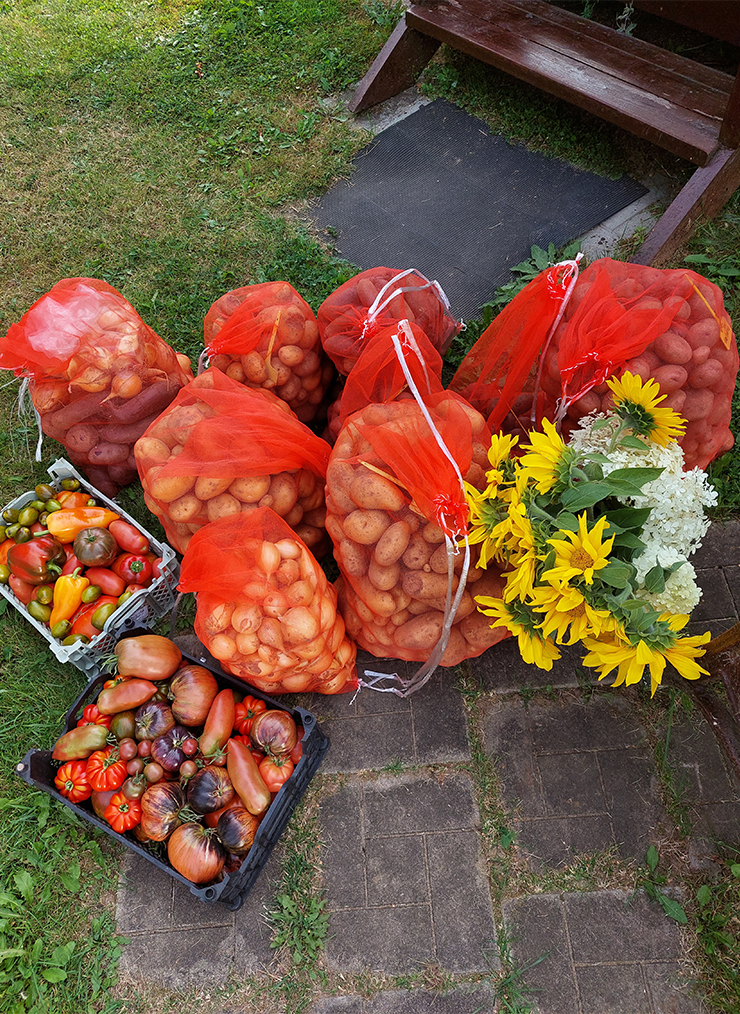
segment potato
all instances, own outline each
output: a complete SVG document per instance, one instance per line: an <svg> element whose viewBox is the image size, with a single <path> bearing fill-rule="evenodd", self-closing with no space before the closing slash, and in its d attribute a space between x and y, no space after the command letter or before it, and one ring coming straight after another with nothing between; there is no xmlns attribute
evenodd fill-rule
<svg viewBox="0 0 740 1014"><path fill-rule="evenodd" d="M476 609L463 619L459 626L460 632L475 653L481 651L507 636L507 628L501 626L492 628L491 623L495 622L491 617L487 617Z"/></svg>
<svg viewBox="0 0 740 1014"><path fill-rule="evenodd" d="M394 614L397 609L394 597L387 591L378 589L365 577L355 579L355 588L359 597L372 614L376 614L374 620L380 617L388 617Z"/></svg>
<svg viewBox="0 0 740 1014"><path fill-rule="evenodd" d="M408 546L402 557L403 565L411 570L421 570L429 561L434 551L434 546L423 538L421 533L416 532L411 535Z"/></svg>
<svg viewBox="0 0 740 1014"><path fill-rule="evenodd" d="M382 567L388 567L394 564L402 557L408 546L411 535L411 529L406 521L396 521L389 526L377 542L374 552L374 558L377 564Z"/></svg>
<svg viewBox="0 0 740 1014"><path fill-rule="evenodd" d="M350 486L349 493L350 497L358 507L366 509L378 509L393 512L400 510L406 503L406 496L398 485L368 469L361 467L357 472Z"/></svg>
<svg viewBox="0 0 740 1014"><path fill-rule="evenodd" d="M713 387L724 377L724 370L722 366L715 358L707 359L704 363L695 366L689 375L688 381L691 388L698 389Z"/></svg>
<svg viewBox="0 0 740 1014"><path fill-rule="evenodd" d="M711 348L719 341L720 335L720 323L713 317L707 316L703 319L699 320L690 327L686 336L686 340L692 349L701 345L705 345Z"/></svg>
<svg viewBox="0 0 740 1014"><path fill-rule="evenodd" d="M228 488L229 493L243 503L252 503L256 504L269 490L271 481L271 477L266 475L258 475L256 476L246 477L234 479L230 484Z"/></svg>
<svg viewBox="0 0 740 1014"><path fill-rule="evenodd" d="M268 506L282 517L287 516L297 503L297 484L293 475L285 471L277 474L272 477L269 489L259 502L261 507Z"/></svg>
<svg viewBox="0 0 740 1014"><path fill-rule="evenodd" d="M368 566L368 577L374 586L381 590L391 590L398 584L400 577L400 568L396 563L389 566L381 566L373 559L371 559Z"/></svg>
<svg viewBox="0 0 740 1014"><path fill-rule="evenodd" d="M241 502L228 493L223 493L209 500L206 505L206 509L209 522L213 522L221 518L230 516L241 512Z"/></svg>
<svg viewBox="0 0 740 1014"><path fill-rule="evenodd" d="M469 653L468 647L464 638L457 628L453 627L450 634L445 650L440 661L440 666L451 666L459 664Z"/></svg>
<svg viewBox="0 0 740 1014"><path fill-rule="evenodd" d="M221 494L228 490L232 481L231 479L215 478L201 475L196 478L194 492L197 497L202 500L208 500Z"/></svg>
<svg viewBox="0 0 740 1014"><path fill-rule="evenodd" d="M303 507L297 502L291 510L287 514L283 515L285 522L294 529L301 523L304 513Z"/></svg>
<svg viewBox="0 0 740 1014"><path fill-rule="evenodd" d="M448 581L447 575L417 570L407 571L403 576L402 585L404 591L413 598L420 599L443 598L447 595ZM459 582L458 577L453 574L453 594L456 590Z"/></svg>
<svg viewBox="0 0 740 1014"><path fill-rule="evenodd" d="M429 611L408 621L396 629L395 636L395 641L398 646L403 649L424 651L433 649L441 634L444 618L442 613L438 611Z"/></svg>
<svg viewBox="0 0 740 1014"><path fill-rule="evenodd" d="M169 503L167 513L172 520L179 523L187 523L193 521L204 510L204 506L197 496L187 492L185 495Z"/></svg>
<svg viewBox="0 0 740 1014"><path fill-rule="evenodd" d="M358 509L344 517L343 528L346 536L362 545L374 545L391 525L391 520L385 512L380 510L364 510Z"/></svg>
<svg viewBox="0 0 740 1014"><path fill-rule="evenodd" d="M264 383L268 377L268 371L264 359L257 350L253 350L241 357L241 364L245 375L246 381L250 384L259 385Z"/></svg>
<svg viewBox="0 0 740 1014"><path fill-rule="evenodd" d="M168 459L170 455L170 450L167 444L163 441L155 437L149 436L143 436L138 439L133 447L138 460L153 464L164 464Z"/></svg>
<svg viewBox="0 0 740 1014"><path fill-rule="evenodd" d="M160 476L161 466L155 466L148 471L145 477L145 482L152 497L165 502L170 502L182 496L190 491L194 485L195 476Z"/></svg>
<svg viewBox="0 0 740 1014"><path fill-rule="evenodd" d="M422 536L425 541L436 545L444 542L444 533L439 526L429 521L422 530Z"/></svg>
<svg viewBox="0 0 740 1014"><path fill-rule="evenodd" d="M240 360L233 360L228 366L225 371L226 376L238 383L244 383L246 379L246 375L241 363Z"/></svg>
<svg viewBox="0 0 740 1014"><path fill-rule="evenodd" d="M669 364L683 365L691 359L692 353L692 345L673 331L668 331L656 338L653 344L655 351L662 361Z"/></svg>
<svg viewBox="0 0 740 1014"><path fill-rule="evenodd" d="M360 545L349 539L343 539L339 544L337 549L338 561L346 573L353 577L359 577L363 575L367 572L369 563L367 551Z"/></svg>
<svg viewBox="0 0 740 1014"><path fill-rule="evenodd" d="M706 418L712 409L714 400L714 395L707 388L699 390L688 390L686 398L682 410L682 416L688 421L698 421Z"/></svg>
<svg viewBox="0 0 740 1014"><path fill-rule="evenodd" d="M683 367L679 365L667 365L661 367L654 371L653 376L654 380L659 384L661 394L669 394L683 387L687 380L688 376L687 370Z"/></svg>

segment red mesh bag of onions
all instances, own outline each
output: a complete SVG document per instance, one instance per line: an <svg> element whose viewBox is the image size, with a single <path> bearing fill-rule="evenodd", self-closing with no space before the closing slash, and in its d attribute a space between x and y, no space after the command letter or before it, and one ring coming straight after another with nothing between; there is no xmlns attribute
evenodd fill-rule
<svg viewBox="0 0 740 1014"><path fill-rule="evenodd" d="M171 545L184 554L193 535L205 525L225 517L252 512L269 505L314 552L321 555L328 547L324 526L324 483L330 447L297 419L285 403L268 391L246 388L212 367L180 391L172 405L151 425L135 445L135 455L148 508L160 518Z"/></svg>
<svg viewBox="0 0 740 1014"><path fill-rule="evenodd" d="M84 471L92 484L109 496L137 477L132 445L192 377L188 358L177 353L145 324L128 301L107 282L89 278L70 278L59 281L27 311L18 323L12 324L0 345L0 368L13 370L17 376L29 377L29 391L44 433L64 445L70 460Z"/></svg>
<svg viewBox="0 0 740 1014"><path fill-rule="evenodd" d="M361 272L334 291L319 307L317 317L323 348L341 373L348 376L366 343L385 327L403 319L420 327L437 350L444 353L462 325L449 314L449 303L438 283L430 281L413 268L404 270L378 267Z"/></svg>
<svg viewBox="0 0 740 1014"><path fill-rule="evenodd" d="M442 390L431 372L425 374L422 354L408 333L403 344L398 336L411 327L402 321L383 338L394 343L409 389L392 402L370 404L348 417L333 448L327 473L326 523L343 580L338 584L340 604L350 636L373 655L424 663L409 681L400 680L402 689L380 688L407 695L424 684L438 665L449 666L476 655L508 635L504 628L491 629L488 619L478 611L467 585L475 584L475 594L499 595L504 585L494 567L484 571L475 566L477 548L467 545L468 508L462 480L483 489L490 437L484 418L459 396Z"/></svg>
<svg viewBox="0 0 740 1014"><path fill-rule="evenodd" d="M545 393L543 411L549 418L560 418L566 436L585 413L609 408L612 396L605 383L608 377L629 371L645 380L653 377L665 398L661 405L675 409L687 422L686 432L681 441L686 467L706 468L710 461L734 445L730 429L731 405L738 369L738 348L719 287L689 269L662 269L604 259L592 263L580 276L550 344L544 353L540 380Z"/></svg>
<svg viewBox="0 0 740 1014"><path fill-rule="evenodd" d="M210 308L204 322L205 353L211 366L217 367L232 379L245 386L269 390L286 402L302 422L311 423L316 417L334 373L333 365L323 356L316 317L308 304L288 282L276 281L240 287L223 295Z"/></svg>
<svg viewBox="0 0 740 1014"><path fill-rule="evenodd" d="M197 593L195 631L202 642L227 671L270 694L304 692L332 694L358 688L355 667L356 649L346 635L344 622L337 612L336 591L309 550L278 514L268 508L220 519L194 534L182 561L179 590Z"/></svg>

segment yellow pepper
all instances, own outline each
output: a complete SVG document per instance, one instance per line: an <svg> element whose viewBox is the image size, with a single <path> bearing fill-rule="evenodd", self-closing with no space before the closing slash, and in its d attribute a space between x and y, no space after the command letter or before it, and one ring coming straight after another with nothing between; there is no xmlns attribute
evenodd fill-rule
<svg viewBox="0 0 740 1014"><path fill-rule="evenodd" d="M80 576L81 568L77 568L72 574L59 576L54 585L53 606L49 622L50 629L54 627L57 623L63 620L69 620L81 604L83 591L89 586L90 582L88 578Z"/></svg>
<svg viewBox="0 0 740 1014"><path fill-rule="evenodd" d="M89 527L107 528L111 522L118 519L120 515L105 508L97 507L79 507L68 509L63 508L48 515L47 522L47 530L61 543L72 543L79 532Z"/></svg>

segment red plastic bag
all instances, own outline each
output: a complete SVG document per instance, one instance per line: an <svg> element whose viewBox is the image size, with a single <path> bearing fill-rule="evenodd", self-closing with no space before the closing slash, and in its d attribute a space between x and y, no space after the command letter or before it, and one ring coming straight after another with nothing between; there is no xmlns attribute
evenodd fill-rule
<svg viewBox="0 0 740 1014"><path fill-rule="evenodd" d="M424 374L418 359L406 356L411 392L387 404L374 403L348 417L331 454L326 485L327 527L344 582L339 586L340 602L350 636L374 655L399 658L426 663L405 690L410 693L424 683L438 663L446 667L477 654L507 635L504 630L492 630L465 587L466 581L486 584L486 595L501 591L494 570L485 573L474 566L475 554L457 547L467 533L468 509L462 484L463 478L479 488L484 484L490 435L482 416L455 393L424 391Z"/></svg>
<svg viewBox="0 0 740 1014"><path fill-rule="evenodd" d="M344 623L336 608L336 591L308 549L280 517L267 507L220 520L195 533L182 562L179 590L197 593L195 631L202 642L227 671L268 693L309 692L332 694L356 688L355 647L346 636Z"/></svg>
<svg viewBox="0 0 740 1014"><path fill-rule="evenodd" d="M532 404L537 386L536 363L560 321L578 276L578 261L566 261L545 270L523 288L489 325L464 358L449 385L449 389L455 391L465 398L487 418L492 431L527 434L537 416L537 406Z"/></svg>
<svg viewBox="0 0 740 1014"><path fill-rule="evenodd" d="M30 378L29 388L44 433L63 444L71 461L84 470L93 485L107 495L115 495L119 488L137 478L132 445L192 376L188 358L177 353L146 325L124 297L104 281L87 278L63 278L28 310L19 322L12 325L0 345L0 368L13 369L16 375Z"/></svg>
<svg viewBox="0 0 740 1014"><path fill-rule="evenodd" d="M611 375L621 376L626 371L657 381L665 398L661 405L672 408L688 421L686 432L681 441L686 467L706 468L710 461L734 445L734 437L730 431L731 403L738 371L738 351L730 319L724 308L721 289L689 269L662 269L604 259L594 262L580 276L561 321L543 358L542 384L545 394L543 410L549 418L563 418L563 432L567 435L583 415L611 407L611 395L604 381Z"/></svg>
<svg viewBox="0 0 740 1014"><path fill-rule="evenodd" d="M276 281L242 287L225 294L210 307L204 323L205 348L210 365L222 370L228 377L245 386L269 390L286 402L302 422L309 423L316 417L334 373L332 365L323 356L316 319L309 305L288 282Z"/></svg>
<svg viewBox="0 0 740 1014"><path fill-rule="evenodd" d="M327 547L324 528L324 483L330 447L295 417L286 404L267 391L246 388L215 369L209 369L190 383L136 443L135 454L148 508L159 517L171 543L178 552L185 552L195 532L218 519L270 506L317 553Z"/></svg>
<svg viewBox="0 0 740 1014"><path fill-rule="evenodd" d="M438 352L444 353L462 325L450 315L448 300L436 281L431 282L413 268L404 270L376 267L362 272L339 287L320 305L317 316L322 343L325 351L342 374L349 374L369 339L375 337L381 330L397 321L405 319L422 329Z"/></svg>

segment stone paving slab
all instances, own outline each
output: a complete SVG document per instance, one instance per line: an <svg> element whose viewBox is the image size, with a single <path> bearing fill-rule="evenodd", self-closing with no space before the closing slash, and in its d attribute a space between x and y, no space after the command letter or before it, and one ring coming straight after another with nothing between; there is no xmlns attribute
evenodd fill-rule
<svg viewBox="0 0 740 1014"><path fill-rule="evenodd" d="M682 956L684 947L680 928L642 893L607 891L532 895L504 902L504 920L512 955L524 969L524 979L538 1014L676 1014L705 1014L702 1002L691 995Z"/></svg>
<svg viewBox="0 0 740 1014"><path fill-rule="evenodd" d="M493 991L489 983L484 985L459 987L446 993L439 993L421 989L410 991L395 990L381 992L370 1000L355 996L340 996L320 1000L310 1008L309 1014L493 1014L495 1007Z"/></svg>
<svg viewBox="0 0 740 1014"><path fill-rule="evenodd" d="M520 700L493 701L482 718L485 751L497 766L506 803L517 811L518 844L535 869L540 865L558 866L568 864L578 853L603 851L616 844L624 858L642 859L650 842L656 839L665 820L654 761L633 708L624 696L606 694L566 701L533 701L527 706Z"/></svg>
<svg viewBox="0 0 740 1014"><path fill-rule="evenodd" d="M426 964L437 964L447 971L460 974L490 970L496 930L487 876L477 832L479 817L469 776L459 772L439 779L420 774L382 775L375 778L353 778L321 802L320 815L324 845L323 870L331 924L325 955L329 967L344 974L369 970L390 975L419 970Z"/></svg>

